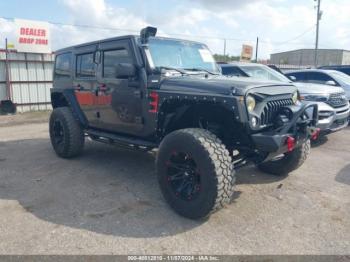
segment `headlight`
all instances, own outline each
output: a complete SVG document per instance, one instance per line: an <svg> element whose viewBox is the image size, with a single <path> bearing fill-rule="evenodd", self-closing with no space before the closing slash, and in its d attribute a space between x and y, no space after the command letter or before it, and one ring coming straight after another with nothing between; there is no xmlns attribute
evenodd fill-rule
<svg viewBox="0 0 350 262"><path fill-rule="evenodd" d="M249 95L248 95L246 99L246 103L248 111L248 112L252 112L255 108L256 104L255 98L253 96Z"/></svg>
<svg viewBox="0 0 350 262"><path fill-rule="evenodd" d="M297 91L295 92L294 93L292 97L292 100L294 104L296 104L298 100L298 92Z"/></svg>
<svg viewBox="0 0 350 262"><path fill-rule="evenodd" d="M301 96L300 94L300 99L303 100L307 101L324 102L328 101L329 97L329 95L327 94L302 94Z"/></svg>

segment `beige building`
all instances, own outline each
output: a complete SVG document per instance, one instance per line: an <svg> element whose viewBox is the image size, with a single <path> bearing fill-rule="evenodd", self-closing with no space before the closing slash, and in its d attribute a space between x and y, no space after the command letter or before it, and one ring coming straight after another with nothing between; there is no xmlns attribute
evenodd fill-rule
<svg viewBox="0 0 350 262"><path fill-rule="evenodd" d="M297 50L288 51L284 52L276 53L270 55L270 59L272 64L285 64L301 66L313 66L314 62L315 50L313 49L299 49ZM350 51L346 50L338 49L319 49L317 55L317 66L332 65L350 65Z"/></svg>

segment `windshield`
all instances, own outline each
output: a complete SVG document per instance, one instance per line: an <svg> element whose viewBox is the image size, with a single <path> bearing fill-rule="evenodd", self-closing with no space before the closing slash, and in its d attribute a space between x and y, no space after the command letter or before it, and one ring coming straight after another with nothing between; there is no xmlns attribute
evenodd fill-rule
<svg viewBox="0 0 350 262"><path fill-rule="evenodd" d="M199 70L204 70L215 73L219 73L219 70L212 55L206 46L203 44L186 41L168 39L154 38L149 38L149 49L151 57L154 67L158 68L163 67L174 68L178 69Z"/></svg>
<svg viewBox="0 0 350 262"><path fill-rule="evenodd" d="M244 65L240 65L240 68L251 77L263 80L274 81L288 82L289 83L291 82L288 78L276 71L266 66L260 66Z"/></svg>
<svg viewBox="0 0 350 262"><path fill-rule="evenodd" d="M346 83L346 84L350 84L350 76L344 73L337 71L329 71L329 74L333 77L337 79L339 82L339 80Z"/></svg>

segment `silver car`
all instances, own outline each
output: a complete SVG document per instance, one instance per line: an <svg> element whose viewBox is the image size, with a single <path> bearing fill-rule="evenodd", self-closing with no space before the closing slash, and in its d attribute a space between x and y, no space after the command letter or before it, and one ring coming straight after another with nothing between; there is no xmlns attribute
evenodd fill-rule
<svg viewBox="0 0 350 262"><path fill-rule="evenodd" d="M302 83L293 83L297 87L300 93L300 99L306 101L314 101L318 103L318 109L319 113L318 126L321 129L322 133L329 133L337 131L344 128L348 126L349 111L349 103L343 89L339 87L335 86L329 86L316 84Z"/></svg>
<svg viewBox="0 0 350 262"><path fill-rule="evenodd" d="M350 110L349 103L345 92L341 87L333 85L328 85L294 82L295 86L297 87L300 94L300 99L306 101L313 101L318 103L319 117L318 126L321 130L322 134L326 134L340 130L344 128L348 125L348 121ZM252 63L246 63L238 62L240 63L220 64L223 75L242 76L247 76L266 81L274 81L290 83L292 82L290 79L265 65Z"/></svg>
<svg viewBox="0 0 350 262"><path fill-rule="evenodd" d="M285 75L288 77L294 82L312 83L333 86L337 86L343 88L349 101L350 101L350 76L342 72L334 70L314 69L304 69L306 70L288 71Z"/></svg>

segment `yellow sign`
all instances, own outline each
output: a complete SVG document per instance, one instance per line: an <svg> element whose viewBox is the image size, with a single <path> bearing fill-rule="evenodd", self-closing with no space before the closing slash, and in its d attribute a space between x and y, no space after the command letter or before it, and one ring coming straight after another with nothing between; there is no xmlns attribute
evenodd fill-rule
<svg viewBox="0 0 350 262"><path fill-rule="evenodd" d="M14 49L15 48L14 44L10 43L8 43L7 46L8 49Z"/></svg>

